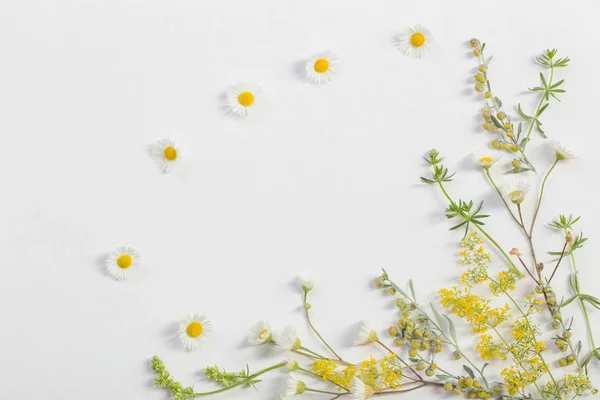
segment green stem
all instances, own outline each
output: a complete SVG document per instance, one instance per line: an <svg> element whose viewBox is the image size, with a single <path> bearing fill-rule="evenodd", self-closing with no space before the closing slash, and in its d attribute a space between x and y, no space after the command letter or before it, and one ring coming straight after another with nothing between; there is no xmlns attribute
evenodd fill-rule
<svg viewBox="0 0 600 400"><path fill-rule="evenodd" d="M504 205L514 221L523 229L525 229L517 219L511 209L509 205L496 184L493 179L490 173L490 169L486 167L485 172L485 173L489 181L492 185L493 186Z"/></svg>
<svg viewBox="0 0 600 400"><path fill-rule="evenodd" d="M259 376L264 374L268 372L285 366L288 362L281 362L283 363L276 364L272 366L259 371L249 376L245 379L227 387L213 391L207 392L201 392L192 394L195 397L206 396L214 394L221 393L234 388L250 382Z"/></svg>
<svg viewBox="0 0 600 400"><path fill-rule="evenodd" d="M301 350L306 352L310 354L304 354L302 355L308 356L312 358L322 359L326 360L331 358L322 355L311 350L303 346L302 346L297 350ZM348 362L341 360L334 360L334 361L347 366L350 366L355 365ZM303 354L301 353L300 353L298 354Z"/></svg>
<svg viewBox="0 0 600 400"><path fill-rule="evenodd" d="M375 395L385 395L403 393L409 392L415 390L416 390L425 386L427 386L427 383L423 383L418 386L415 386L415 387L403 390L398 390L382 392L377 392L373 394Z"/></svg>
<svg viewBox="0 0 600 400"><path fill-rule="evenodd" d="M307 388L304 390L307 392L311 392L325 394L329 394L339 396L346 395L350 393L341 393L333 392L322 390Z"/></svg>
<svg viewBox="0 0 600 400"><path fill-rule="evenodd" d="M587 308L584 301L580 297L581 294L579 289L578 278L578 272L574 255L573 249L570 242L569 245L569 250L571 261L573 267L576 283L575 288L577 292L577 296L583 312L586 323L589 338L591 343L591 348L593 352L596 347L594 339L593 333L588 313ZM566 229L564 229L565 235L568 233Z"/></svg>
<svg viewBox="0 0 600 400"><path fill-rule="evenodd" d="M482 227L477 224L473 224L476 228L482 234L487 238L489 242L493 244L496 249L501 253L508 263L510 268L517 274L517 276L521 277L523 276L519 270L508 255L502 248ZM456 204L449 195L446 191L441 182L437 182L440 188L446 198L452 205L456 205Z"/></svg>
<svg viewBox="0 0 600 400"><path fill-rule="evenodd" d="M529 141L533 127L537 118L537 116L544 102L545 96L546 96L545 91L537 104L536 110L532 117L530 124L527 131L526 141L525 142L522 149L523 153L524 153ZM550 64L550 76L546 86L550 87L552 85L554 73L554 66Z"/></svg>
<svg viewBox="0 0 600 400"><path fill-rule="evenodd" d="M529 238L531 239L534 227L535 222L540 208L543 196L545 185L548 178L550 174L553 170L557 164L559 160L557 159L556 159L546 174L542 182L540 192L534 214L532 220L529 232Z"/></svg>
<svg viewBox="0 0 600 400"><path fill-rule="evenodd" d="M333 349L325 340L314 326L311 321L309 314L309 309L305 306L307 306L307 297L308 291L304 291L303 305L305 309L306 318L309 325L312 330L329 350L338 360L343 361L343 360Z"/></svg>

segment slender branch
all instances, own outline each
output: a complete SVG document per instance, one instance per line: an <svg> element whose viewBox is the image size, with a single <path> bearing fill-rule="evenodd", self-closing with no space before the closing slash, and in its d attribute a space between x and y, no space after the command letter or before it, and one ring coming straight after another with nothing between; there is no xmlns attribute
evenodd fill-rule
<svg viewBox="0 0 600 400"><path fill-rule="evenodd" d="M259 376L264 374L268 372L285 366L288 362L283 362L278 364L277 364L259 371L249 376L245 379L238 382L230 386L219 389L214 391L206 392L202 392L194 393L193 396L198 397L202 396L206 396L214 394L221 393L234 388L250 382Z"/></svg>
<svg viewBox="0 0 600 400"><path fill-rule="evenodd" d="M309 314L309 309L306 307L307 303L307 297L308 291L304 291L303 305L305 309L305 313L307 321L311 329L318 337L329 350L339 361L343 361L343 360L333 349L325 340L314 326L311 321Z"/></svg>
<svg viewBox="0 0 600 400"><path fill-rule="evenodd" d="M529 236L531 239L535 223L541 204L543 196L545 185L548 178L550 174L553 170L557 164L559 160L557 159L556 159L546 174L542 182L540 193L538 198L537 203L529 231Z"/></svg>
<svg viewBox="0 0 600 400"><path fill-rule="evenodd" d="M529 275L536 283L541 284L541 282L536 278L535 278L526 265L523 261L519 255L518 258L520 262L523 266Z"/></svg>
<svg viewBox="0 0 600 400"><path fill-rule="evenodd" d="M376 342L380 345L390 353L395 355L397 359L410 369L413 374L419 378L419 380L422 380L422 376L411 366L407 363L388 347L383 343L379 340Z"/></svg>
<svg viewBox="0 0 600 400"><path fill-rule="evenodd" d="M566 248L567 248L568 242L565 242L559 259L558 260L556 265L548 281L548 285L550 283L556 272L561 262L564 257Z"/></svg>

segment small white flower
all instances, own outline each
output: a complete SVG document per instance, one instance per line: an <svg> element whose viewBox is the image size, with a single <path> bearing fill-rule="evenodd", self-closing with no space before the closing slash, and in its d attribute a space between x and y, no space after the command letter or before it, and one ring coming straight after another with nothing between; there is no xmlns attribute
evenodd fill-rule
<svg viewBox="0 0 600 400"><path fill-rule="evenodd" d="M277 352L281 353L292 350L298 350L301 346L301 342L294 327L290 326L284 328L280 334L275 337L275 341Z"/></svg>
<svg viewBox="0 0 600 400"><path fill-rule="evenodd" d="M247 336L248 343L252 345L258 345L270 342L272 341L272 330L271 326L269 322L264 320L260 321L250 329L250 331Z"/></svg>
<svg viewBox="0 0 600 400"><path fill-rule="evenodd" d="M423 25L416 25L416 26L407 28L407 31L399 38L398 45L399 49L406 55L418 58L423 57L429 49L429 45L433 39L431 32Z"/></svg>
<svg viewBox="0 0 600 400"><path fill-rule="evenodd" d="M374 389L368 385L365 385L361 380L356 377L355 376L352 380L350 388L349 399L359 400L363 400L368 399L375 393Z"/></svg>
<svg viewBox="0 0 600 400"><path fill-rule="evenodd" d="M471 155L471 159L481 167L481 168L488 169L496 162L498 161L498 159L487 152L483 152L477 151L479 152L476 152Z"/></svg>
<svg viewBox="0 0 600 400"><path fill-rule="evenodd" d="M376 332L372 327L368 319L361 322L358 332L354 340L354 345L361 345L371 343L378 341L378 336Z"/></svg>
<svg viewBox="0 0 600 400"><path fill-rule="evenodd" d="M320 84L329 82L339 69L339 60L335 53L328 51L324 51L315 54L307 60L306 69L307 76L310 81L314 83Z"/></svg>
<svg viewBox="0 0 600 400"><path fill-rule="evenodd" d="M106 266L109 274L117 280L122 280L126 279L138 269L140 265L140 256L138 252L132 248L127 246L119 247L114 251L109 254L106 260Z"/></svg>
<svg viewBox="0 0 600 400"><path fill-rule="evenodd" d="M299 367L299 365L297 361L293 359L288 359L287 363L286 364L286 369L289 371L296 371Z"/></svg>
<svg viewBox="0 0 600 400"><path fill-rule="evenodd" d="M301 394L305 392L306 388L306 384L302 381L297 379L291 374L287 377L283 391L281 393L281 399L284 400L294 397Z"/></svg>
<svg viewBox="0 0 600 400"><path fill-rule="evenodd" d="M575 155L559 142L555 142L554 145L556 160L560 161L575 158Z"/></svg>
<svg viewBox="0 0 600 400"><path fill-rule="evenodd" d="M526 195L530 189L530 185L526 182L522 181L517 181L503 186L501 190L504 196L514 204L520 204L523 202Z"/></svg>
<svg viewBox="0 0 600 400"><path fill-rule="evenodd" d="M198 351L207 338L212 334L212 323L203 315L197 314L193 314L188 316L180 323L178 332L182 343L189 351Z"/></svg>
<svg viewBox="0 0 600 400"><path fill-rule="evenodd" d="M153 145L151 151L151 156L154 161L162 173L169 173L180 161L181 157L180 150L170 138L165 138Z"/></svg>
<svg viewBox="0 0 600 400"><path fill-rule="evenodd" d="M243 82L241 82L229 89L227 96L227 104L230 110L236 114L243 117L247 117L251 111L252 113L260 103L262 94L262 88L254 84Z"/></svg>
<svg viewBox="0 0 600 400"><path fill-rule="evenodd" d="M302 288L305 292L307 292L313 289L314 289L315 285L314 280L312 277L305 276L301 276L298 278Z"/></svg>

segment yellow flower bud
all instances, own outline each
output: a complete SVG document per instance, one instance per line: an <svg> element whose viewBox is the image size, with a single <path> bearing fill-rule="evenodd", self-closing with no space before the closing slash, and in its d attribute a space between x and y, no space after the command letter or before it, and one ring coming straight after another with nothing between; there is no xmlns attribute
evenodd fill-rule
<svg viewBox="0 0 600 400"><path fill-rule="evenodd" d="M488 120L491 118L491 114L487 111L483 111L485 112L482 112L482 118L487 121Z"/></svg>
<svg viewBox="0 0 600 400"><path fill-rule="evenodd" d="M475 91L479 93L483 92L484 88L481 84L478 83L474 85L474 87Z"/></svg>
<svg viewBox="0 0 600 400"><path fill-rule="evenodd" d="M490 124L486 122L486 124L485 122L482 126L482 128L485 130L489 131L491 129L491 125Z"/></svg>
<svg viewBox="0 0 600 400"><path fill-rule="evenodd" d="M473 50L473 55L477 57L478 57L482 54L481 53L478 49L474 49L476 50Z"/></svg>
<svg viewBox="0 0 600 400"><path fill-rule="evenodd" d="M395 344L398 346L403 346L404 342L402 339L399 338L395 340Z"/></svg>
<svg viewBox="0 0 600 400"><path fill-rule="evenodd" d="M477 381L474 381L473 386L473 387L478 388L482 387L481 386L481 383Z"/></svg>
<svg viewBox="0 0 600 400"><path fill-rule="evenodd" d="M498 149L500 146L500 142L498 140L494 140L491 142L491 146L496 149Z"/></svg>
<svg viewBox="0 0 600 400"><path fill-rule="evenodd" d="M412 357L416 357L418 353L416 349L411 349L408 353L409 356Z"/></svg>
<svg viewBox="0 0 600 400"><path fill-rule="evenodd" d="M512 131L508 131L507 133L506 131L506 136L510 138L513 138L514 137L514 133Z"/></svg>
<svg viewBox="0 0 600 400"><path fill-rule="evenodd" d="M504 129L508 130L512 130L513 127L512 124L507 122L508 123L503 124Z"/></svg>
<svg viewBox="0 0 600 400"><path fill-rule="evenodd" d="M474 38L472 38L469 43L472 48L479 48L480 44L480 41L478 39Z"/></svg>
<svg viewBox="0 0 600 400"><path fill-rule="evenodd" d="M518 150L518 146L517 146L513 144L513 145L510 146L510 151L513 152L517 152Z"/></svg>
<svg viewBox="0 0 600 400"><path fill-rule="evenodd" d="M567 360L564 358L562 358L558 360L558 364L562 367L568 366L567 365Z"/></svg>
<svg viewBox="0 0 600 400"><path fill-rule="evenodd" d="M421 371L425 368L425 364L423 362L419 362L416 366L417 367L415 367L417 371Z"/></svg>
<svg viewBox="0 0 600 400"><path fill-rule="evenodd" d="M520 168L520 161L515 159L515 160L512 161L511 165L515 168Z"/></svg>
<svg viewBox="0 0 600 400"><path fill-rule="evenodd" d="M484 98L488 99L492 97L492 95L491 91L489 91L485 93Z"/></svg>
<svg viewBox="0 0 600 400"><path fill-rule="evenodd" d="M475 77L474 76L476 82L481 83L486 83L486 79L484 75L479 73L480 74L476 74Z"/></svg>
<svg viewBox="0 0 600 400"><path fill-rule="evenodd" d="M464 383L466 387L472 387L474 382L474 381L471 377L465 379Z"/></svg>
<svg viewBox="0 0 600 400"><path fill-rule="evenodd" d="M507 150L509 148L509 144L507 143L503 143L501 146L502 149Z"/></svg>
<svg viewBox="0 0 600 400"><path fill-rule="evenodd" d="M444 390L448 392L452 391L453 389L454 391L454 386L452 384L448 383L444 384Z"/></svg>
<svg viewBox="0 0 600 400"><path fill-rule="evenodd" d="M503 120L506 118L506 114L504 112L500 111L501 112L498 112L496 116L498 120L502 121Z"/></svg>
<svg viewBox="0 0 600 400"><path fill-rule="evenodd" d="M479 66L478 69L480 72L485 73L487 72L487 68L486 66L482 64L482 65Z"/></svg>
<svg viewBox="0 0 600 400"><path fill-rule="evenodd" d="M388 329L388 334L389 332L390 336L396 336L398 333L398 329L397 331L396 327L393 326Z"/></svg>

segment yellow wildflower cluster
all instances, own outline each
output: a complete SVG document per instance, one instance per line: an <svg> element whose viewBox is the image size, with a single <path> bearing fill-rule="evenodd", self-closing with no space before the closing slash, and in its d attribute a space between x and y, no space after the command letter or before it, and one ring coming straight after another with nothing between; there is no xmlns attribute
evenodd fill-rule
<svg viewBox="0 0 600 400"><path fill-rule="evenodd" d="M346 367L340 371L338 371L338 364L330 359L321 359L313 362L311 371L324 380L344 388L349 389L353 378L357 371L357 366L350 366Z"/></svg>
<svg viewBox="0 0 600 400"><path fill-rule="evenodd" d="M544 302L542 296L540 296L533 290L525 299L525 310L528 314L532 314L543 311L543 306Z"/></svg>
<svg viewBox="0 0 600 400"><path fill-rule="evenodd" d="M518 278L517 274L514 270L508 269L503 271L499 272L498 276L496 280L490 280L489 287L493 295L498 296L507 292L515 290L516 286L516 282Z"/></svg>
<svg viewBox="0 0 600 400"><path fill-rule="evenodd" d="M569 399L582 395L588 391L592 394L598 393L598 390L592 386L589 379L581 374L568 374L559 379L556 385L552 382L548 382L544 388L543 394L546 398Z"/></svg>
<svg viewBox="0 0 600 400"><path fill-rule="evenodd" d="M513 395L525 388L528 385L534 382L538 377L525 371L521 371L517 366L512 366L502 370L501 374L504 378L504 384L509 394Z"/></svg>
<svg viewBox="0 0 600 400"><path fill-rule="evenodd" d="M464 264L468 264L472 265L485 264L485 262L489 262L491 258L490 254L485 251L483 244L483 240L478 236L476 232L472 232L463 239L463 240L459 242L459 246L464 249L460 253L459 263Z"/></svg>
<svg viewBox="0 0 600 400"><path fill-rule="evenodd" d="M376 387L379 375L379 372L377 367L377 363L374 357L370 355L369 359L362 361L359 366L359 378L367 385L372 387Z"/></svg>
<svg viewBox="0 0 600 400"><path fill-rule="evenodd" d="M389 355L382 359L380 363L381 377L381 381L382 385L386 388L391 388L395 389L401 386L400 382L402 378L402 369L398 362L395 354L389 352Z"/></svg>
<svg viewBox="0 0 600 400"><path fill-rule="evenodd" d="M503 360L507 359L506 355L507 351L505 347L494 342L492 336L488 334L482 334L479 342L476 346L476 348L479 352L481 357L486 360L492 360L495 356Z"/></svg>
<svg viewBox="0 0 600 400"><path fill-rule="evenodd" d="M455 286L450 289L443 288L439 291L441 305L446 308L450 308L452 312L472 324L474 332L484 332L490 327L494 327L506 321L510 318L508 304L500 308L494 308L490 306L491 301L470 293L470 288L465 288L461 289Z"/></svg>

